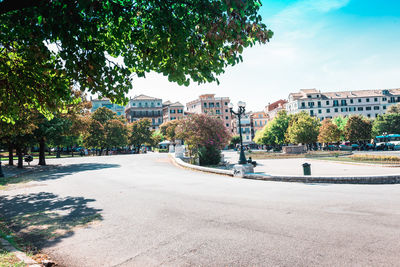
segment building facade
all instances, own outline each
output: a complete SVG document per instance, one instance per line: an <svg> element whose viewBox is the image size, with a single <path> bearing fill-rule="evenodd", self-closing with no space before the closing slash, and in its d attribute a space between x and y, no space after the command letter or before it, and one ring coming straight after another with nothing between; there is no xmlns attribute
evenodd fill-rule
<svg viewBox="0 0 400 267"><path fill-rule="evenodd" d="M151 123L151 127L154 131L159 128L163 121L163 112L162 99L152 97L144 95L140 95L130 99L129 103L125 110L126 117L129 122L133 122L141 119L146 118L150 119Z"/></svg>
<svg viewBox="0 0 400 267"><path fill-rule="evenodd" d="M227 129L231 130L231 125L232 117L229 110L228 105L230 101L229 97L215 97L215 94L203 94L205 95L200 95L198 99L188 102L186 106L188 113L199 114L206 114L215 117L220 118L224 124Z"/></svg>
<svg viewBox="0 0 400 267"><path fill-rule="evenodd" d="M242 134L243 142L244 145L248 145L253 143L254 133L252 117L252 112L247 112L241 116L241 130ZM240 130L238 121L237 117L236 117L232 119L232 134L235 135L240 135L239 130Z"/></svg>
<svg viewBox="0 0 400 267"><path fill-rule="evenodd" d="M106 98L102 98L104 99L97 99L91 100L92 106L91 112L93 112L99 108L101 107L105 107L116 113L118 115L125 115L125 107L120 105L114 104L108 99Z"/></svg>
<svg viewBox="0 0 400 267"><path fill-rule="evenodd" d="M252 117L254 133L255 133L258 131L263 129L263 128L267 123L267 115L264 111L260 111L258 112L254 112L252 113Z"/></svg>
<svg viewBox="0 0 400 267"><path fill-rule="evenodd" d="M265 112L267 116L267 120L270 121L274 119L279 111L287 109L286 108L287 100L280 99L280 100L274 102L269 104L265 107Z"/></svg>
<svg viewBox="0 0 400 267"><path fill-rule="evenodd" d="M173 120L177 120L181 119L185 116L184 109L184 105L179 102L171 103L173 102L167 101L163 103L163 122L165 122Z"/></svg>
<svg viewBox="0 0 400 267"><path fill-rule="evenodd" d="M322 120L326 118L332 118L340 115L345 116L355 114L359 114L369 118L374 118L381 114L384 114L389 106L394 104L400 102L400 89L390 89L368 90L349 91L329 92L323 93L315 89L303 89L296 93L289 94L289 100L286 105L286 109L290 115L298 112L305 111L312 116L315 116Z"/></svg>

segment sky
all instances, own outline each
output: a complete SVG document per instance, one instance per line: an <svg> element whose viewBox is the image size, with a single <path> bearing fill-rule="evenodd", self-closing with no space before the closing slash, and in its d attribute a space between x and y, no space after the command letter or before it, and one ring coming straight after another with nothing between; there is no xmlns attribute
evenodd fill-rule
<svg viewBox="0 0 400 267"><path fill-rule="evenodd" d="M164 100L179 101L183 104L195 99L201 94L213 92L217 96L231 97L231 102L246 101L248 111L258 111L274 101L287 98L289 94L307 88L315 88L323 92L348 90L400 88L400 0L264 0L260 12L264 22L275 34L268 44L245 49L243 53L243 63L227 68L225 73L219 76L220 84L212 83L200 85L193 83L187 87L168 82L167 77L160 74L150 73L144 78L134 78L133 88L128 95L133 96L141 94L162 98Z"/></svg>

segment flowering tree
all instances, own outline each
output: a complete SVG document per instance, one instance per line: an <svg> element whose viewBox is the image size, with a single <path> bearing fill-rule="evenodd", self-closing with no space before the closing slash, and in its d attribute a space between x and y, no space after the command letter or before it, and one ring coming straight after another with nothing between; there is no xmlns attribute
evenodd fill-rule
<svg viewBox="0 0 400 267"><path fill-rule="evenodd" d="M230 135L225 127L221 119L211 117L207 115L201 114L200 115L196 114L189 117L183 120L180 120L178 125L176 128L176 137L184 140L188 148L191 157L197 157L200 148L206 148L208 151L215 150L219 151L228 144L230 139Z"/></svg>

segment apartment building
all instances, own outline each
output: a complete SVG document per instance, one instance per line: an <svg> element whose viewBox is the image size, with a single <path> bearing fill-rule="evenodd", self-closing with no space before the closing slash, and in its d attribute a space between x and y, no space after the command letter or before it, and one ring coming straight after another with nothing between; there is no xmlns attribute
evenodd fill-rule
<svg viewBox="0 0 400 267"><path fill-rule="evenodd" d="M287 108L285 107L288 101L286 100L281 99L279 100L268 104L265 108L264 112L265 112L267 116L267 120L269 121L273 120L279 111L284 110Z"/></svg>
<svg viewBox="0 0 400 267"><path fill-rule="evenodd" d="M253 112L251 116L252 116L253 126L254 133L258 131L258 130L262 130L263 128L267 123L267 115L264 111L260 111L258 112Z"/></svg>
<svg viewBox="0 0 400 267"><path fill-rule="evenodd" d="M142 94L134 97L135 98L130 99L129 103L125 110L126 117L129 122L133 122L141 119L146 118L150 119L151 123L151 127L154 131L159 128L163 121L163 112L162 99L157 98L148 96Z"/></svg>
<svg viewBox="0 0 400 267"><path fill-rule="evenodd" d="M400 89L387 89L367 90L349 91L327 92L324 93L315 89L302 89L297 93L293 93L289 94L289 100L286 105L286 109L290 115L292 114L304 111L308 112L311 116L315 116L322 120L326 118L332 118L341 115L346 116L354 114L359 114L369 118L374 118L381 114L384 114L389 106L394 104L400 102Z"/></svg>
<svg viewBox="0 0 400 267"><path fill-rule="evenodd" d="M241 129L243 141L243 144L246 145L253 143L254 133L252 117L252 112L247 112L241 116ZM232 134L235 135L239 135L239 130L240 130L238 121L237 117L236 117L232 119Z"/></svg>
<svg viewBox="0 0 400 267"><path fill-rule="evenodd" d="M179 102L176 102L172 103L171 101L167 101L163 103L163 109L162 107L163 113L163 122L165 122L173 120L181 119L185 116L184 109L184 105Z"/></svg>
<svg viewBox="0 0 400 267"><path fill-rule="evenodd" d="M186 106L188 113L199 114L207 114L221 119L224 123L225 127L231 130L231 125L232 117L229 110L228 105L230 101L229 97L215 97L215 94L203 94L205 95L200 95L198 99L188 102Z"/></svg>
<svg viewBox="0 0 400 267"><path fill-rule="evenodd" d="M101 99L95 99L91 100L92 105L91 112L93 112L99 108L101 107L105 107L116 113L118 115L124 115L125 107L123 106L111 103L111 101L107 98L103 98Z"/></svg>

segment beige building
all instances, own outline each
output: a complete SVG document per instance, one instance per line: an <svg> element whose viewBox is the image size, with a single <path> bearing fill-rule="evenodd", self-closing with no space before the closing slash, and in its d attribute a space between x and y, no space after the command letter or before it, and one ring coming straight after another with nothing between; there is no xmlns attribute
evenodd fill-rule
<svg viewBox="0 0 400 267"><path fill-rule="evenodd" d="M292 114L304 111L308 112L311 116L315 116L322 120L326 118L332 118L341 115L346 116L354 114L359 114L369 118L374 118L381 114L384 114L389 106L394 104L400 102L400 89L388 89L366 90L348 91L326 92L325 93L315 89L302 89L297 93L293 93L289 94L289 100L286 105L286 109L290 115Z"/></svg>
<svg viewBox="0 0 400 267"><path fill-rule="evenodd" d="M152 97L144 95L140 95L130 99L129 103L125 110L126 117L129 122L133 122L141 119L146 118L150 119L151 123L151 128L154 130L159 128L163 121L163 114L162 99Z"/></svg>
<svg viewBox="0 0 400 267"><path fill-rule="evenodd" d="M267 116L267 120L269 121L273 120L279 111L287 109L286 108L287 100L280 99L280 100L274 102L269 104L265 107L265 112Z"/></svg>
<svg viewBox="0 0 400 267"><path fill-rule="evenodd" d="M163 122L165 122L173 120L177 120L181 119L185 116L184 109L184 105L179 102L171 103L173 102L167 101L163 103Z"/></svg>
<svg viewBox="0 0 400 267"><path fill-rule="evenodd" d="M198 99L188 102L186 106L188 113L201 114L208 114L208 115L220 118L223 122L226 128L228 128L231 132L231 125L232 117L229 110L228 105L230 101L229 97L215 97L215 94L203 94L205 95L200 95Z"/></svg>

